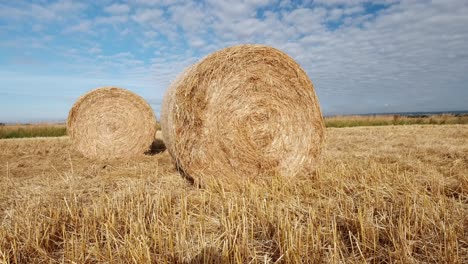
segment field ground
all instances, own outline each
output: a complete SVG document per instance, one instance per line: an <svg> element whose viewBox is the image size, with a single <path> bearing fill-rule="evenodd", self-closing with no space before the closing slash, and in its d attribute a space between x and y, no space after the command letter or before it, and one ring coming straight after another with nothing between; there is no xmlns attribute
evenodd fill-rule
<svg viewBox="0 0 468 264"><path fill-rule="evenodd" d="M444 114L442 115L428 115L412 116L386 115L336 116L324 118L326 127L345 127L368 126L404 125L412 125L416 124L423 125L467 124L468 124L468 114L460 114L456 115L450 114ZM19 124L17 125L0 125L0 139L7 138L18 138L41 137L51 137L66 136L66 128L65 124L27 124L23 125ZM157 123L157 130L160 130L160 125Z"/></svg>
<svg viewBox="0 0 468 264"><path fill-rule="evenodd" d="M468 263L468 125L414 125L400 126L344 128L327 128L327 146L316 171L293 178L274 177L255 181L232 179L229 184L213 181L201 188L191 185L177 173L167 152L125 160L102 162L87 159L72 150L68 137L0 140L0 262L13 263L94 263L98 262L119 263L220 263L270 263Z"/></svg>

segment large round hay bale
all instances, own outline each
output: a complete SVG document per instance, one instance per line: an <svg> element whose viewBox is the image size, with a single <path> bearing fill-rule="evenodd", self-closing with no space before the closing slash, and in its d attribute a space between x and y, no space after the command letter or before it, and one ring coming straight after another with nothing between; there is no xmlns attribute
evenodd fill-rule
<svg viewBox="0 0 468 264"><path fill-rule="evenodd" d="M239 45L218 51L208 56L186 70L177 78L167 91L163 101L161 117L161 124L166 146L180 169L188 175L201 180L210 177L257 177L263 175L294 175L304 169L313 168L324 138L324 123L319 104L312 83L300 65L284 53L271 47L260 45Z"/></svg>
<svg viewBox="0 0 468 264"><path fill-rule="evenodd" d="M120 158L134 156L143 153L149 149L155 137L156 129L156 119L153 111L149 104L141 97L127 90L114 87L105 87L93 90L80 97L71 109L69 113L67 124L67 130L72 142L73 147L85 156L90 158L103 159Z"/></svg>

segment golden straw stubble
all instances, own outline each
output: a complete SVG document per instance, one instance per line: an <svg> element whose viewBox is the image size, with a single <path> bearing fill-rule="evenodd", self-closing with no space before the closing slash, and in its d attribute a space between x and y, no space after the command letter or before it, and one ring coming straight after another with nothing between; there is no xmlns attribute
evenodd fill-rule
<svg viewBox="0 0 468 264"><path fill-rule="evenodd" d="M67 124L67 130L72 142L73 147L85 156L89 158L102 159L125 158L141 154L150 149L151 144L154 140L156 131L156 119L153 111L149 104L141 97L127 90L115 87L103 87L91 91L79 98L72 108L69 113Z"/></svg>
<svg viewBox="0 0 468 264"><path fill-rule="evenodd" d="M305 169L312 169L321 150L325 131L324 123L318 100L312 83L300 65L283 52L268 46L250 44L231 47L213 53L187 69L175 80L166 93L162 104L161 123L166 146L179 168L185 173L197 179L228 177L255 177L277 174L288 176L295 175Z"/></svg>

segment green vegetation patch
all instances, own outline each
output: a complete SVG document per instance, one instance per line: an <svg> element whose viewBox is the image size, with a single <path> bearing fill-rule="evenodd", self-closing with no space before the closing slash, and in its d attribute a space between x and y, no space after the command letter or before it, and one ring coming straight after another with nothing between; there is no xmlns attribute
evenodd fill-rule
<svg viewBox="0 0 468 264"><path fill-rule="evenodd" d="M338 128L347 127L370 126L377 126L400 125L433 125L456 124L468 124L468 115L442 115L422 116L418 116L382 115L377 115L375 116L345 116L325 117L325 123L326 127L333 127Z"/></svg>
<svg viewBox="0 0 468 264"><path fill-rule="evenodd" d="M48 125L43 125L39 126L35 125L23 125L21 126L0 126L0 139L17 138L45 137L58 137L66 135L66 126Z"/></svg>

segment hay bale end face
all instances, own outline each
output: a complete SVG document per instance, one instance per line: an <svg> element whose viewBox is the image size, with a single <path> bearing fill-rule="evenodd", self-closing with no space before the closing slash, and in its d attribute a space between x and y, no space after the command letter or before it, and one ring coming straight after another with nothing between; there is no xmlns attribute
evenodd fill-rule
<svg viewBox="0 0 468 264"><path fill-rule="evenodd" d="M153 111L149 104L141 97L127 90L114 87L103 87L91 91L79 98L72 108L69 113L67 124L67 130L72 142L73 147L87 157L91 158L102 159L123 158L142 154L149 149L155 137L156 129L156 119Z"/></svg>
<svg viewBox="0 0 468 264"><path fill-rule="evenodd" d="M255 177L274 174L295 175L302 170L313 168L324 139L324 124L318 100L311 81L301 67L291 57L276 49L261 45L240 45L221 50L208 56L186 70L177 78L167 91L162 105L161 122L166 146L179 167L188 175L200 179L211 177Z"/></svg>

